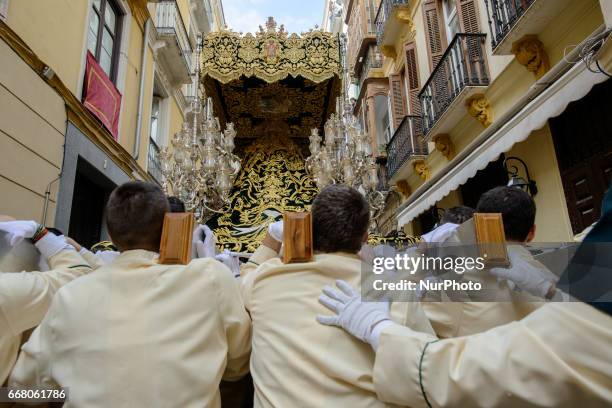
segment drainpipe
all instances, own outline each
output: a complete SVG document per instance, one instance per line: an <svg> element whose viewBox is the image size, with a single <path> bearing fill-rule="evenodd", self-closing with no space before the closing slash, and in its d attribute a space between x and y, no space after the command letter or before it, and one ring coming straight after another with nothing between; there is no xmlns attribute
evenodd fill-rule
<svg viewBox="0 0 612 408"><path fill-rule="evenodd" d="M47 215L51 192L51 186L61 178L61 173L60 175L49 183L45 191L45 195L41 225L46 226Z"/></svg>
<svg viewBox="0 0 612 408"><path fill-rule="evenodd" d="M138 108L136 121L137 125L136 129L134 146L132 155L135 160L139 158L141 134L142 130L142 119L144 100L144 89L147 48L147 37L151 22L150 17L145 23L143 33L143 40L140 73L140 78L138 102Z"/></svg>

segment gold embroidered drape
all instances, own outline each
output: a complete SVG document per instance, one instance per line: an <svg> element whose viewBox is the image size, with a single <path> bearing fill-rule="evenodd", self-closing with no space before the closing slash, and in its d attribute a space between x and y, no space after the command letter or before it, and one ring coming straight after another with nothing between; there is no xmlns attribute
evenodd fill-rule
<svg viewBox="0 0 612 408"><path fill-rule="evenodd" d="M254 76L269 83L281 80L290 75L294 77L301 76L317 83L341 75L339 39L335 34L319 31L309 31L300 36L294 33L289 36L282 26L276 31L276 23L269 21L266 29L261 28L255 35L248 33L242 36L238 33L226 30L210 33L203 40L203 47L201 55L201 63L202 77L210 76L221 83L227 83L242 76L249 77Z"/></svg>

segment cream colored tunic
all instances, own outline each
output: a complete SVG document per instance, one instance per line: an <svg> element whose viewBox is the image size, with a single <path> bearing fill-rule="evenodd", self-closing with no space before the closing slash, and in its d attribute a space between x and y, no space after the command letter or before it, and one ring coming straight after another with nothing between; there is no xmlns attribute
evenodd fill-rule
<svg viewBox="0 0 612 408"><path fill-rule="evenodd" d="M542 406L553 407L612 407L612 318L583 303L548 303L522 320L498 327L477 335L442 340L395 325L383 330L376 355L374 382L378 396L384 401L416 407L474 407L478 406L491 407Z"/></svg>
<svg viewBox="0 0 612 408"><path fill-rule="evenodd" d="M261 246L243 269L242 291L245 303L253 321L253 346L251 369L255 387L255 407L343 407L354 408L387 406L377 399L372 380L374 353L369 345L356 339L339 328L321 325L314 319L317 314L331 314L317 299L325 285L334 285L336 279L343 279L358 288L361 277L361 261L354 255L338 253L316 255L313 262L284 265L277 257L262 263L265 259L277 255L271 250ZM397 322L432 331L421 310L418 302L393 304L391 317ZM255 265L260 263L259 267L253 271Z"/></svg>
<svg viewBox="0 0 612 408"><path fill-rule="evenodd" d="M497 297L501 300L497 302L453 302L449 300L438 302L427 301L427 295L423 303L423 308L433 327L438 337L447 338L469 335L482 332L492 328L519 320L523 318L545 304L543 300L530 295L524 292L520 293L510 288L506 281L498 282L497 278L487 273L480 272L476 273L466 273L470 280L482 282L484 287L490 288L498 287ZM508 245L508 251L514 256L520 257L533 269L524 273L531 273L535 272L554 280L554 275L544 265L539 262L521 245Z"/></svg>
<svg viewBox="0 0 612 408"><path fill-rule="evenodd" d="M57 290L63 285L78 277L91 271L90 265L73 249L61 251L49 259L48 262L52 270L45 272L0 272L0 385L5 382L17 358L22 337L22 333L38 325L45 315Z"/></svg>
<svg viewBox="0 0 612 408"><path fill-rule="evenodd" d="M155 253L141 250L123 252L113 262L66 286L57 293L46 317L23 348L10 379L10 385L28 387L35 385L70 387L70 398L66 406L85 407L220 407L218 387L221 379L235 380L247 373L251 339L250 320L244 308L237 285L229 270L220 263L211 259L198 259L187 265L158 265Z"/></svg>

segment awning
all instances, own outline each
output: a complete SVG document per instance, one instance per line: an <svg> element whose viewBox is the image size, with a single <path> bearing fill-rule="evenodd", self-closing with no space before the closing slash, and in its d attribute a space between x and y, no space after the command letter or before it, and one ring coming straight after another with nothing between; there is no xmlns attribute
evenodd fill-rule
<svg viewBox="0 0 612 408"><path fill-rule="evenodd" d="M483 169L492 161L497 160L501 154L511 149L514 144L527 139L532 132L543 127L549 119L560 115L571 102L581 99L597 84L609 79L603 74L590 72L582 62L578 63L507 121L498 129L490 133L486 131L463 150L469 152L467 156L462 157L461 153L450 163L449 168L439 173L415 190L414 194L398 209L397 215L399 228L424 212L475 175L478 171Z"/></svg>

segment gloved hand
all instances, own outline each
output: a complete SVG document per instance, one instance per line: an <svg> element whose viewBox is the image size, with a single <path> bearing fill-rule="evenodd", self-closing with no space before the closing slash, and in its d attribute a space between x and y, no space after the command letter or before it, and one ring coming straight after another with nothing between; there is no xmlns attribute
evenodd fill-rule
<svg viewBox="0 0 612 408"><path fill-rule="evenodd" d="M538 267L531 264L524 258L510 253L509 256L511 264L510 268L494 268L490 269L490 273L500 279L508 280L516 285L520 290L525 291L535 296L543 298L548 298L554 294L554 282L550 281Z"/></svg>
<svg viewBox="0 0 612 408"><path fill-rule="evenodd" d="M454 232L459 226L458 224L450 223L446 223L438 227L428 233L421 236L422 241L429 243L442 243L446 241Z"/></svg>
<svg viewBox="0 0 612 408"><path fill-rule="evenodd" d="M269 235L277 241L282 243L283 241L283 222L282 220L270 224L268 228L268 231Z"/></svg>
<svg viewBox="0 0 612 408"><path fill-rule="evenodd" d="M213 232L208 226L204 225L198 225L193 233L192 242L192 257L196 258L200 258L213 257L216 255L216 248L215 250L216 239ZM206 235L204 239L202 239L202 234Z"/></svg>
<svg viewBox="0 0 612 408"><path fill-rule="evenodd" d="M5 231L7 234L8 239L11 246L14 246L18 244L25 238L33 238L38 228L38 224L34 221L7 221L5 222L0 222L0 230Z"/></svg>
<svg viewBox="0 0 612 408"><path fill-rule="evenodd" d="M377 347L380 331L372 333L376 325L390 323L389 310L390 306L388 302L362 302L359 293L346 282L342 280L337 280L336 284L340 291L328 286L323 289L323 293L319 298L319 302L337 314L330 316L317 315L316 319L321 324L341 327L352 335L367 343Z"/></svg>
<svg viewBox="0 0 612 408"><path fill-rule="evenodd" d="M235 278L238 278L240 275L240 262L238 256L233 254L229 250L225 249L223 252L215 256L214 258L222 263L229 268Z"/></svg>
<svg viewBox="0 0 612 408"><path fill-rule="evenodd" d="M68 243L67 242L64 236L57 236L52 233L48 232L34 244L44 258L48 259L55 255L59 252L63 250L76 250L73 246Z"/></svg>

